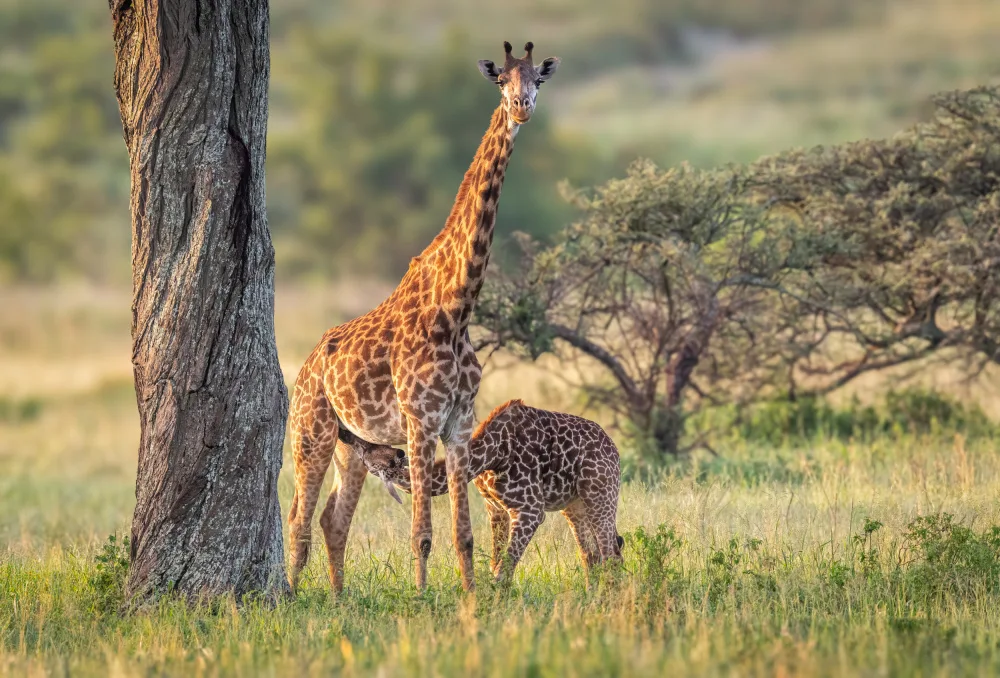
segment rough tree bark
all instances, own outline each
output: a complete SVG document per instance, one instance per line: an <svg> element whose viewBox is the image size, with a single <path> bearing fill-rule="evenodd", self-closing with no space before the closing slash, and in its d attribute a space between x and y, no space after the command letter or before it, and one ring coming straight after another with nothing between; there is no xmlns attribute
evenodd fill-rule
<svg viewBox="0 0 1000 678"><path fill-rule="evenodd" d="M116 60L115 81L131 172L133 299L133 367L141 430L128 592L136 603L170 589L188 597L230 592L279 594L286 588L277 480L281 465L287 398L274 338L274 253L266 223L264 171L269 63L267 0L111 0Z"/></svg>

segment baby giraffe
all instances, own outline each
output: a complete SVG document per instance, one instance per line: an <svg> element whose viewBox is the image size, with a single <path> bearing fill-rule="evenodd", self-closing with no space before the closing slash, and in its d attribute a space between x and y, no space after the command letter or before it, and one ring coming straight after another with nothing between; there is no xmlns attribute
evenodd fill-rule
<svg viewBox="0 0 1000 678"><path fill-rule="evenodd" d="M546 511L561 511L567 520L577 542L585 571L604 560L621 558L622 540L616 529L616 515L620 481L619 453L612 440L598 424L580 417L529 407L520 400L511 400L495 409L478 427L471 439L469 473L486 502L491 521L492 543L491 569L499 582L510 577L536 530L544 520ZM383 446L366 445L361 453L368 470L382 480L393 497L401 502L394 485L406 491L411 489L406 457L402 451ZM446 462L441 460L435 462L431 476L431 495L436 496L448 493Z"/></svg>

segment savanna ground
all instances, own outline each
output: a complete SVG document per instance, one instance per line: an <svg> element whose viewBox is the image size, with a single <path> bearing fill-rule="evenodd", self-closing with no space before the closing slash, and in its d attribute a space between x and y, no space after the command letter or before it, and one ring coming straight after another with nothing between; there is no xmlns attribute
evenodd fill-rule
<svg viewBox="0 0 1000 678"><path fill-rule="evenodd" d="M128 298L124 293L78 288L59 291L15 290L5 293L0 321L0 578L0 675L385 675L603 675L740 674L745 675L996 674L1000 668L1000 541L991 526L1000 523L1000 461L993 436L966 440L948 432L851 442L819 438L773 447L732 440L719 448L722 459L697 458L623 485L618 528L626 537L624 568L606 572L588 587L562 517L552 515L536 536L510 588L494 588L486 574L487 522L479 495L471 497L479 558L476 597L461 596L448 534L447 499L435 499L435 533L430 590L419 596L413 588L408 540L409 511L396 505L375 481L364 492L349 542L347 589L340 600L330 596L320 534L299 596L273 609L251 602L214 601L192 609L168 600L138 615L117 615L124 569L119 546L132 513L138 430L128 362ZM278 292L279 350L289 380L323 328L374 303L383 291L366 286ZM538 369L491 370L480 398L480 414L515 393L539 405L572 409L576 404ZM284 511L292 490L288 458L279 483Z"/></svg>

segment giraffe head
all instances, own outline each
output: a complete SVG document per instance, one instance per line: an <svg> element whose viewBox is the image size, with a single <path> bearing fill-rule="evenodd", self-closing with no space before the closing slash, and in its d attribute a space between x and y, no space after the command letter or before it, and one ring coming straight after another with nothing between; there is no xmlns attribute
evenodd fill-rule
<svg viewBox="0 0 1000 678"><path fill-rule="evenodd" d="M396 490L395 483L408 489L409 485L409 474L406 455L403 451L386 446L376 446L367 451L363 456L363 460L368 471L380 479L389 493L398 503L402 504L402 500Z"/></svg>
<svg viewBox="0 0 1000 678"><path fill-rule="evenodd" d="M528 122L534 110L539 87L555 73L560 61L557 57L546 58L536 67L532 61L533 43L529 42L525 45L526 55L521 58L513 57L511 44L504 41L505 61L503 66L499 67L489 60L479 60L479 69L487 79L500 87L503 105L508 117L517 125Z"/></svg>

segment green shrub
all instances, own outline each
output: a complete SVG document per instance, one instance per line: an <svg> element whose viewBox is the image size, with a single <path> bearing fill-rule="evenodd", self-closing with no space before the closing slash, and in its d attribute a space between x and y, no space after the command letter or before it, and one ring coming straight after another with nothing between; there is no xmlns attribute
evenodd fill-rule
<svg viewBox="0 0 1000 678"><path fill-rule="evenodd" d="M654 532L648 532L641 526L632 532L622 536L629 548L634 551L638 567L637 573L653 591L660 591L665 583L679 574L679 567L675 561L682 542L677 536L673 528L660 523Z"/></svg>
<svg viewBox="0 0 1000 678"><path fill-rule="evenodd" d="M945 593L957 596L970 596L979 590L995 593L1000 589L1000 526L994 525L979 532L956 522L950 513L918 517L909 525L905 538L906 550L911 559L902 564L906 569L906 579L918 598L932 598Z"/></svg>
<svg viewBox="0 0 1000 678"><path fill-rule="evenodd" d="M92 610L98 614L112 613L119 609L125 601L125 589L130 561L130 538L126 536L119 540L113 533L95 557L96 564L95 571L90 577L88 582L92 596Z"/></svg>
<svg viewBox="0 0 1000 678"><path fill-rule="evenodd" d="M863 405L855 398L843 407L836 407L819 398L768 401L739 409L733 406L701 412L691 419L695 429L728 431L730 436L744 441L776 446L819 439L864 440L882 435L921 434L948 434L961 433L968 437L984 437L996 433L997 427L977 405L969 405L947 395L919 388L888 392L883 402L877 405Z"/></svg>
<svg viewBox="0 0 1000 678"><path fill-rule="evenodd" d="M884 407L884 418L887 423L898 424L906 431L912 433L928 433L942 430L950 432L954 431L974 435L987 434L993 430L993 424L977 405L966 405L957 400L932 391L921 389L908 389L900 392L891 391L887 394Z"/></svg>
<svg viewBox="0 0 1000 678"><path fill-rule="evenodd" d="M42 408L42 402L33 398L17 401L8 398L0 397L0 422L7 422L16 423L32 421L36 419L40 415Z"/></svg>

